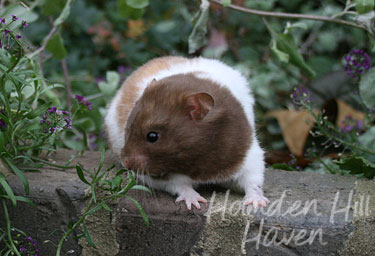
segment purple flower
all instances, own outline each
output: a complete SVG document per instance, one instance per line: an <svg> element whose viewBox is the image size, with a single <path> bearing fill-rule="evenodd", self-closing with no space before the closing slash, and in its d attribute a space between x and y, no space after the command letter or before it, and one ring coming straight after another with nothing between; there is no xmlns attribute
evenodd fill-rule
<svg viewBox="0 0 375 256"><path fill-rule="evenodd" d="M6 29L4 29L4 35L7 36L10 32L10 30Z"/></svg>
<svg viewBox="0 0 375 256"><path fill-rule="evenodd" d="M48 109L49 114L50 113L54 113L57 109L56 107L50 107L52 108Z"/></svg>
<svg viewBox="0 0 375 256"><path fill-rule="evenodd" d="M341 121L339 129L341 131L344 133L349 133L353 131L360 132L360 133L363 132L363 125L361 121L353 118L351 115L346 115L348 116L345 116L344 120Z"/></svg>
<svg viewBox="0 0 375 256"><path fill-rule="evenodd" d="M50 107L52 108L48 109L46 113L41 115L42 119L40 122L42 125L44 129L42 130L46 133L53 133L58 132L64 129L71 129L72 121L69 116L71 114L67 111L60 110L55 107Z"/></svg>
<svg viewBox="0 0 375 256"><path fill-rule="evenodd" d="M21 35L16 35L16 39L20 40L22 37Z"/></svg>
<svg viewBox="0 0 375 256"><path fill-rule="evenodd" d="M91 102L87 101L83 96L79 95L75 95L75 97L77 100L79 105L82 105L83 104L87 106L88 110L92 110L92 106Z"/></svg>
<svg viewBox="0 0 375 256"><path fill-rule="evenodd" d="M0 23L2 24L6 24L6 22L5 18L0 18Z"/></svg>
<svg viewBox="0 0 375 256"><path fill-rule="evenodd" d="M4 120L0 119L0 128L6 129L6 124Z"/></svg>
<svg viewBox="0 0 375 256"><path fill-rule="evenodd" d="M7 127L5 122L0 116L0 130L1 128L6 129L6 127ZM6 116L5 111L4 113L3 109L0 108L0 113L4 116Z"/></svg>
<svg viewBox="0 0 375 256"><path fill-rule="evenodd" d="M25 28L26 27L29 25L25 20L22 20L21 26Z"/></svg>
<svg viewBox="0 0 375 256"><path fill-rule="evenodd" d="M19 251L22 252L26 252L27 250L26 246L24 246L20 248Z"/></svg>
<svg viewBox="0 0 375 256"><path fill-rule="evenodd" d="M312 97L310 91L305 87L297 87L299 88L294 88L294 90L293 92L290 96L292 100L292 102L295 106L296 107L300 107L302 104L302 102L309 103L312 101Z"/></svg>
<svg viewBox="0 0 375 256"><path fill-rule="evenodd" d="M19 18L12 14L11 17L12 15L12 21L17 21Z"/></svg>
<svg viewBox="0 0 375 256"><path fill-rule="evenodd" d="M362 74L367 70L371 68L370 58L368 54L365 51L361 50L351 50L344 58L345 62L346 62L345 66L345 70L350 77L354 77L360 74Z"/></svg>

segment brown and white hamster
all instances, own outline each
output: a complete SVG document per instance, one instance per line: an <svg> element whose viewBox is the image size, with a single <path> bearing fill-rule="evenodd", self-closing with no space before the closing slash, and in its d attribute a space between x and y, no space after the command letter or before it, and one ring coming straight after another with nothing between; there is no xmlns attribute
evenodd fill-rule
<svg viewBox="0 0 375 256"><path fill-rule="evenodd" d="M200 210L200 203L207 203L205 199L192 188L199 183L235 182L245 193L244 205L265 206L269 201L263 194L262 186L265 166L264 161L264 153L256 138L253 106L254 100L246 80L239 72L219 61L200 57L191 59L171 56L153 59L139 68L127 78L109 106L105 122L111 149L124 166L137 172L137 176L153 188L163 190L178 196L176 202L185 200L188 210L193 205Z"/></svg>

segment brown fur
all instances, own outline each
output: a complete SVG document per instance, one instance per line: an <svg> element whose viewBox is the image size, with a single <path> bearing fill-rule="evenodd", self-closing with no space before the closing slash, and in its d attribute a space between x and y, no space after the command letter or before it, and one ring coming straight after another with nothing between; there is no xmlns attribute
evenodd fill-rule
<svg viewBox="0 0 375 256"><path fill-rule="evenodd" d="M139 93L139 84L143 78L151 76L157 73L162 70L167 69L173 65L180 63L184 61L188 61L188 59L181 57L170 56L166 57L162 57L154 59L148 62L144 65L136 70L131 76L126 79L122 86L120 90L121 95L121 99L117 107L117 114L119 122L121 129L125 129L126 123L131 110L134 106L136 100Z"/></svg>
<svg viewBox="0 0 375 256"><path fill-rule="evenodd" d="M251 128L241 105L227 89L209 80L197 78L191 73L171 76L159 81L154 81L152 85L147 88L131 112L126 127L126 144L122 151L122 158L131 163L134 168L152 175L168 178L168 173L182 173L197 181L217 181L227 178L237 170L251 144ZM190 117L188 97L193 95L202 93L210 95L214 101L205 112L201 120ZM147 142L146 137L151 130L159 133L159 139L154 143ZM203 108L206 103L202 103Z"/></svg>

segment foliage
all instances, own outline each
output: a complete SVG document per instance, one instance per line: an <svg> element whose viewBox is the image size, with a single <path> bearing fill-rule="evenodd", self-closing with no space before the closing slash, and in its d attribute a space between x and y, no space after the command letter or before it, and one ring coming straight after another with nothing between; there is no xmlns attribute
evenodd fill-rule
<svg viewBox="0 0 375 256"><path fill-rule="evenodd" d="M115 175L111 175L110 171L113 171L114 166L111 167L104 171L101 170L104 163L104 150L102 154L98 169L91 172L78 164L76 167L77 174L81 181L89 186L91 190L91 197L87 206L84 210L79 220L75 223L69 223L68 228L60 240L57 249L56 256L60 256L63 243L70 234L82 225L83 233L77 237L80 238L84 236L90 246L96 247L86 226L85 221L86 217L102 209L111 212L112 211L108 204L114 200L123 197L130 199L138 208L147 226L149 225L149 221L141 205L133 198L127 195L127 192L132 189L135 190L142 190L151 193L149 189L140 185L136 185L136 181L133 173L123 169L117 171ZM98 190L105 191L108 193L103 198L97 198ZM127 172L128 174L126 180L123 179L122 174ZM85 176L85 174L89 176L88 180Z"/></svg>
<svg viewBox="0 0 375 256"><path fill-rule="evenodd" d="M370 68L374 49L374 1L353 0L316 2L277 0L268 1L248 0L209 0L200 1L126 0L90 1L86 0L74 1L70 0L36 1L29 0L22 3L11 1L0 8L0 157L23 182L27 194L29 187L23 171L40 168L42 161L38 155L63 147L82 152L105 148L102 120L106 112L106 107L123 79L136 68L152 58L167 55L186 55L218 58L240 70L249 80L257 103L257 119L262 140L269 151L278 150L288 150L289 143L285 136L285 123L273 121L271 111L283 109L282 115L308 116L315 119L299 133L306 137L299 146L297 158L274 166L289 170L300 170L298 163L299 158L308 157L312 162L305 170L331 173L350 174L373 178L375 158L374 153L374 68ZM94 187L91 209L107 208L106 203L96 202L95 187L107 188L115 194L120 192L120 177L107 180L100 178L99 171L91 174L92 181L88 181L83 174L90 173L77 165L77 172L82 181ZM26 198L15 195L7 182L5 175L0 173L0 195L3 203L8 199L14 206L19 201L28 202ZM328 105L333 101L347 109L341 102L351 106L350 117L334 115ZM13 242L9 219L1 237L7 237L7 247L14 251L17 245ZM90 236L83 225L84 234L89 241ZM297 18L289 13L301 14L304 18ZM328 153L334 153L335 159L326 157Z"/></svg>

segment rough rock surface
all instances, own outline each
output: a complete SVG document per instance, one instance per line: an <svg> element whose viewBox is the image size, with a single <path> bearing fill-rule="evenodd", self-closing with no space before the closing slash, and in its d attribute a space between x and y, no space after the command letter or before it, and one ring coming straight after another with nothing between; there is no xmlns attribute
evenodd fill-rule
<svg viewBox="0 0 375 256"><path fill-rule="evenodd" d="M201 210L188 211L183 203L174 203L175 198L165 193L156 191L151 196L142 191L132 191L128 193L142 204L150 220L150 228L146 226L136 207L130 200L123 198L112 204L112 212L99 211L88 218L86 223L97 246L94 250L83 240L78 241L72 237L81 234L79 230L65 242L62 255L224 255L373 255L375 251L374 243L375 225L375 182L334 175L267 170L264 189L271 202L266 208L255 209L251 207L244 208L241 202L243 195L217 186L206 186L199 189L200 193L209 200L208 204L203 206ZM88 200L87 186L79 180L74 169L48 168L41 169L41 173L26 173L31 187L29 198L36 204L35 208L20 202L16 208L9 207L13 226L23 230L39 241L42 247L43 255L55 255L56 245L70 221L77 221ZM97 168L101 154L97 152L88 152L83 156L78 156L71 164L79 162L88 169ZM8 179L16 194L21 195L25 194L21 183L14 175L9 175ZM63 150L50 157L59 163L71 158L74 152ZM105 166L109 166L114 162L107 153ZM0 208L0 226L4 225L3 212Z"/></svg>

